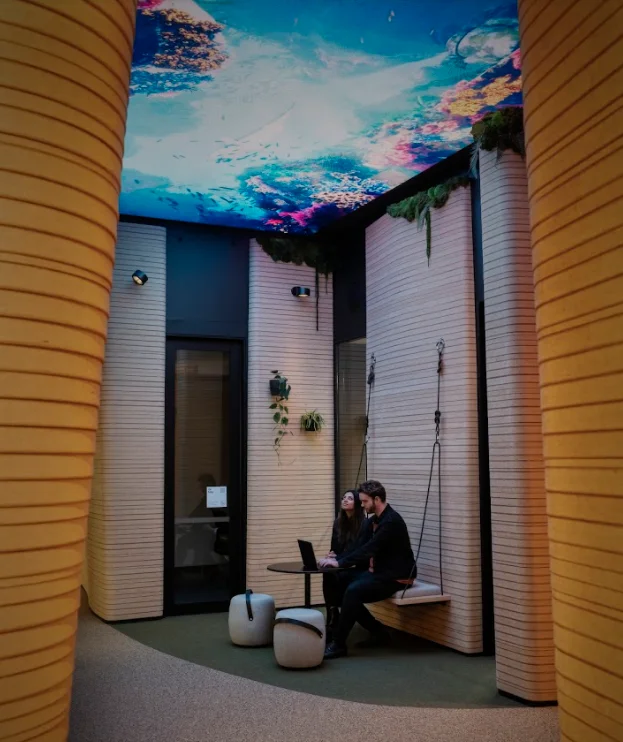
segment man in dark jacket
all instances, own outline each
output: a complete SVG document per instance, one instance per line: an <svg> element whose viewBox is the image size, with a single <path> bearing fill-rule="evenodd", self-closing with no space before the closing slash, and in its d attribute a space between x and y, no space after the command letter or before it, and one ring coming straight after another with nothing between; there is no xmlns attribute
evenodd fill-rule
<svg viewBox="0 0 623 742"><path fill-rule="evenodd" d="M341 613L331 641L326 647L325 660L347 655L346 643L347 638L355 623L359 623L371 633L373 637L364 645L369 646L377 645L387 639L386 628L372 616L364 605L387 599L403 586L410 577L415 577L414 558L406 525L403 519L386 501L386 491L379 481L370 480L359 486L360 503L370 517L362 529L360 537L352 550L336 559L330 558L319 561L320 567L353 567L357 568L340 573L336 583L341 595Z"/></svg>

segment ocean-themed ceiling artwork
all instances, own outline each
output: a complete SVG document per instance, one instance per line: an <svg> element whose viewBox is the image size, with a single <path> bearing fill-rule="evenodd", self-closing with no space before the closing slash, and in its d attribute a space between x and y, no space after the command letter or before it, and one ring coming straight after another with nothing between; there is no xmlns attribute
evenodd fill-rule
<svg viewBox="0 0 623 742"><path fill-rule="evenodd" d="M469 144L471 124L498 107L521 104L521 77L516 3L480 0L139 0L120 205L123 214L278 232L310 234L376 198Z"/></svg>

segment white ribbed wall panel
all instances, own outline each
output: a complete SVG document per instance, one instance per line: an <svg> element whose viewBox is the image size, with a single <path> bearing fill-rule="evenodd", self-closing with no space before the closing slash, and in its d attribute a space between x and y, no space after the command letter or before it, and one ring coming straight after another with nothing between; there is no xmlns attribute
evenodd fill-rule
<svg viewBox="0 0 623 742"><path fill-rule="evenodd" d="M509 151L496 163L496 154L482 151L480 156L482 229L484 275L490 467L497 683L501 690L535 702L556 700L550 575L535 309L527 177L524 160Z"/></svg>
<svg viewBox="0 0 623 742"><path fill-rule="evenodd" d="M166 228L122 222L119 226L102 385L94 478L90 509L88 543L88 591L90 604L95 613L106 620L120 620L162 615L163 599L164 411L165 375ZM131 277L136 268L144 271L150 280L143 286L135 285Z"/></svg>
<svg viewBox="0 0 623 742"><path fill-rule="evenodd" d="M297 538L312 540L319 556L328 551L334 514L334 394L332 284L320 276L320 330L316 331L314 271L306 266L275 263L253 239L250 249L248 428L247 586L257 592L266 592L274 596L278 606L302 605L304 592L303 577L278 574L267 571L267 564L300 559ZM289 404L292 435L286 436L281 447L280 465L272 446L274 438L269 382L272 369L278 369L288 378L292 388ZM306 434L299 431L300 416L304 411L316 409L325 417L325 427L320 434ZM301 285L312 288L311 299L296 299L291 294L291 287ZM312 599L314 603L323 603L320 578L314 577Z"/></svg>
<svg viewBox="0 0 623 742"><path fill-rule="evenodd" d="M388 499L405 518L415 546L422 520L434 433L434 412L436 408L436 343L441 336L446 342L441 398L443 557L444 587L452 602L427 606L397 607L384 602L374 610L385 623L470 654L482 651L482 626L476 353L470 190L460 189L452 194L446 207L432 212L432 253L429 267L426 259L425 230L418 231L416 224L385 215L366 230L367 351L376 355L377 365L370 420L369 477L378 479L387 487ZM420 578L438 583L438 540L439 516L436 486L431 496L419 568Z"/></svg>

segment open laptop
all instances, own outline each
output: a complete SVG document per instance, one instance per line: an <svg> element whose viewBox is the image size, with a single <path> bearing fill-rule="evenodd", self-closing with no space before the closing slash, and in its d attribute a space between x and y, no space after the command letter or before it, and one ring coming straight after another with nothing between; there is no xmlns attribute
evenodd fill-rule
<svg viewBox="0 0 623 742"><path fill-rule="evenodd" d="M314 571L318 570L318 566L313 546L311 542L298 539L298 543L304 568L305 570Z"/></svg>

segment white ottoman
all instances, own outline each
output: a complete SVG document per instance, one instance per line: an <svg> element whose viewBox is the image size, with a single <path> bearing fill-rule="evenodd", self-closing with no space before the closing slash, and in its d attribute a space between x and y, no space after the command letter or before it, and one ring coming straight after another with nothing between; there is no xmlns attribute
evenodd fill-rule
<svg viewBox="0 0 623 742"><path fill-rule="evenodd" d="M265 594L254 594L251 590L247 590L245 594L237 595L232 598L230 602L228 622L230 637L233 644L241 646L265 646L271 644L275 609L274 599L270 596Z"/></svg>
<svg viewBox="0 0 623 742"><path fill-rule="evenodd" d="M276 617L273 635L274 652L278 665L287 668L310 668L319 666L323 660L325 648L325 617L319 610L297 608L279 611Z"/></svg>

